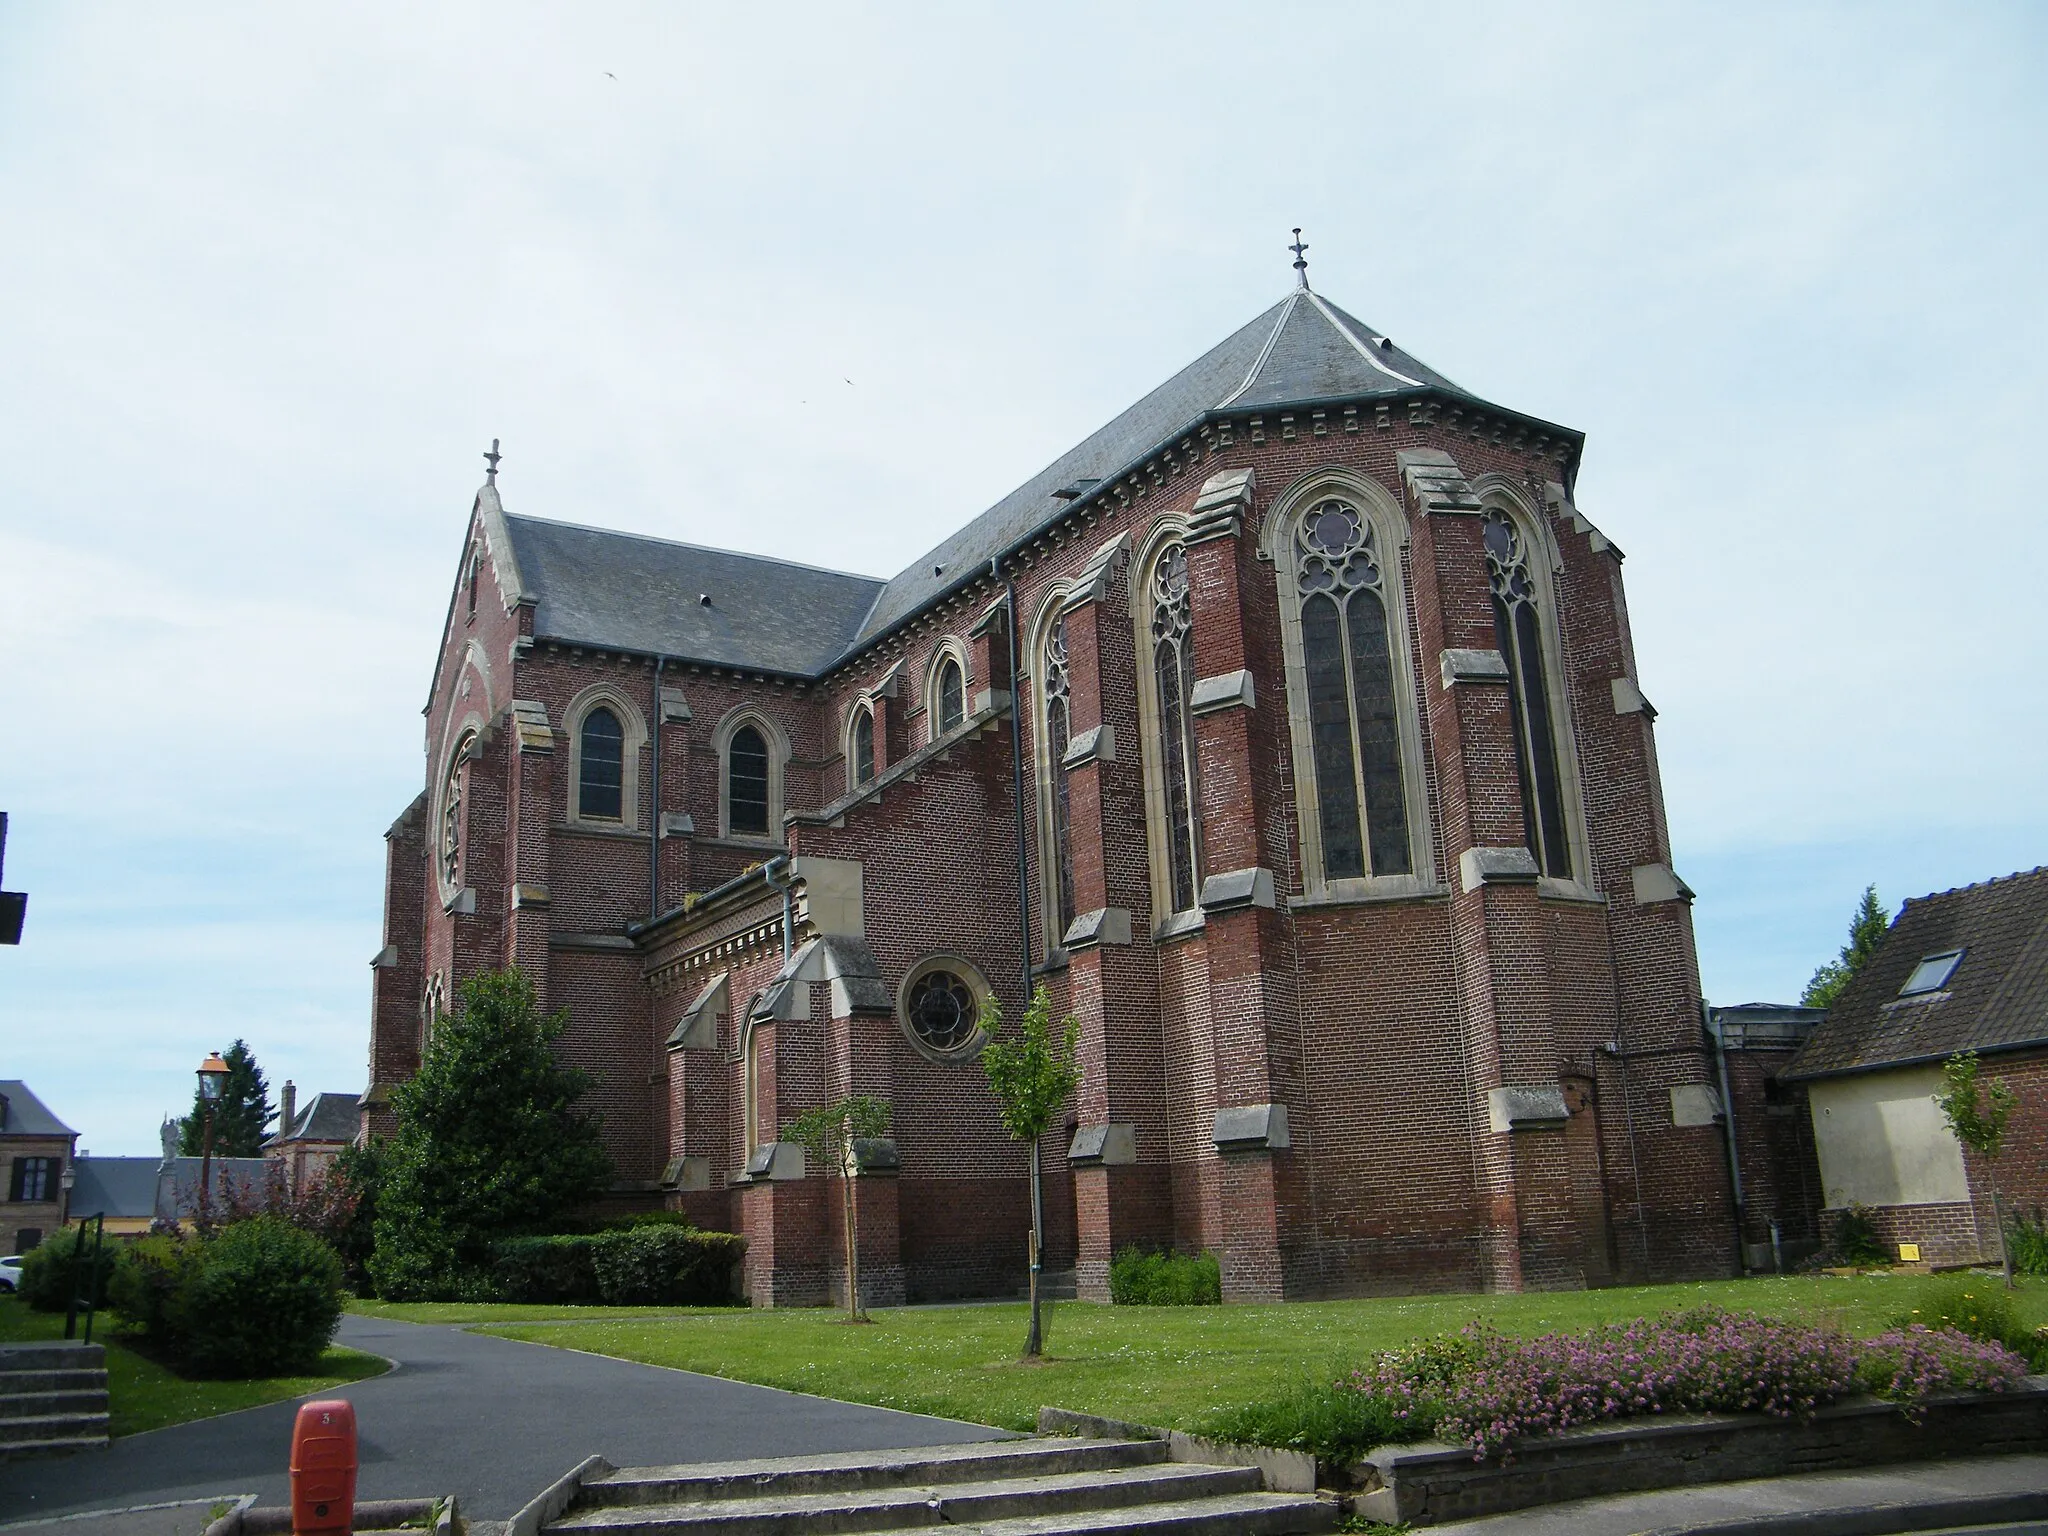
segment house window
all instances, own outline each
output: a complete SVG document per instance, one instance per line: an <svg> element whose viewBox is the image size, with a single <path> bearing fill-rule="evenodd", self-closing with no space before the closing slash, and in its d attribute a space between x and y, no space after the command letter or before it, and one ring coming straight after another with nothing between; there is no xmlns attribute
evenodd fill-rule
<svg viewBox="0 0 2048 1536"><path fill-rule="evenodd" d="M957 659L948 656L941 663L937 674L935 736L942 736L959 727L964 719L964 671Z"/></svg>
<svg viewBox="0 0 2048 1536"><path fill-rule="evenodd" d="M727 829L730 836L768 836L770 829L771 760L767 740L760 728L752 724L742 724L733 732L727 747Z"/></svg>
<svg viewBox="0 0 2048 1536"><path fill-rule="evenodd" d="M1293 549L1311 754L1318 802L1323 875L1327 879L1409 875L1413 869L1397 701L1387 577L1371 521L1348 501L1330 498L1311 509L1299 525Z"/></svg>
<svg viewBox="0 0 2048 1536"><path fill-rule="evenodd" d="M1165 870L1171 909L1178 912L1194 909L1200 884L1200 845L1198 768L1189 702L1195 678L1189 577L1184 547L1170 544L1154 564L1150 583L1152 663L1156 708L1156 752L1164 816Z"/></svg>
<svg viewBox="0 0 2048 1536"><path fill-rule="evenodd" d="M622 819L623 797L624 732L618 717L609 707L598 706L585 715L580 730L578 814L586 818L617 821Z"/></svg>
<svg viewBox="0 0 2048 1536"><path fill-rule="evenodd" d="M57 1159L50 1157L16 1157L13 1163L9 1198L14 1202L45 1203L55 1200Z"/></svg>
<svg viewBox="0 0 2048 1536"><path fill-rule="evenodd" d="M875 776L874 714L871 706L863 704L856 708L850 727L848 753L849 759L850 787L869 783Z"/></svg>
<svg viewBox="0 0 2048 1536"><path fill-rule="evenodd" d="M1048 949L1058 947L1074 917L1068 774L1063 761L1071 738L1070 674L1063 616L1055 620L1045 642L1043 658L1044 729L1046 734L1049 801L1047 858L1052 870L1052 905L1047 942Z"/></svg>
<svg viewBox="0 0 2048 1536"><path fill-rule="evenodd" d="M1516 738L1518 775L1529 848L1546 876L1569 880L1572 870L1557 732L1545 663L1539 597L1522 534L1512 518L1496 508L1485 513L1483 535L1498 647L1507 665L1512 722Z"/></svg>
<svg viewBox="0 0 2048 1536"><path fill-rule="evenodd" d="M1959 949L1925 956L1917 965L1899 991L1899 996L1906 997L1936 992L1947 986L1965 952Z"/></svg>

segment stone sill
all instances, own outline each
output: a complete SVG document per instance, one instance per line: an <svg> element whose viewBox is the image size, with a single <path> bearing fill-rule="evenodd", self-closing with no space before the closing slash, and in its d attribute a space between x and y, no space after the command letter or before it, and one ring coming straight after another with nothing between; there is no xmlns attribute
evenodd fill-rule
<svg viewBox="0 0 2048 1536"><path fill-rule="evenodd" d="M1320 892L1291 894L1285 898L1289 909L1309 909L1380 905L1439 900L1451 896L1450 886L1441 884L1417 885L1405 889L1385 890L1324 890Z"/></svg>

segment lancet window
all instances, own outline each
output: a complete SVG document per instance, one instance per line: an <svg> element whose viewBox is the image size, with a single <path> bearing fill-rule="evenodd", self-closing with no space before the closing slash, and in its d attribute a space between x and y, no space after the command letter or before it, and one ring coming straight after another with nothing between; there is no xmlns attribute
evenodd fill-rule
<svg viewBox="0 0 2048 1536"><path fill-rule="evenodd" d="M768 741L759 726L744 722L730 736L726 754L727 835L765 837L770 833L771 761Z"/></svg>
<svg viewBox="0 0 2048 1536"><path fill-rule="evenodd" d="M1173 912L1189 911L1195 906L1200 886L1200 838L1198 770L1190 702L1195 676L1190 589L1185 548L1174 543L1153 563L1150 582L1152 665L1156 705L1156 747L1164 821L1166 887Z"/></svg>
<svg viewBox="0 0 2048 1536"><path fill-rule="evenodd" d="M1068 772L1063 761L1071 739L1070 675L1064 617L1054 620L1045 642L1042 667L1047 760L1050 782L1047 857L1053 873L1048 948L1058 946L1074 917L1073 882L1071 855Z"/></svg>
<svg viewBox="0 0 2048 1536"><path fill-rule="evenodd" d="M465 786L463 769L473 738L465 735L451 754L443 786L439 853L442 881L451 888L461 885L463 848L466 840L466 809L464 799Z"/></svg>
<svg viewBox="0 0 2048 1536"><path fill-rule="evenodd" d="M616 713L610 707L598 706L584 716L580 729L579 755L578 814L585 818L617 821L623 818L624 731Z"/></svg>
<svg viewBox="0 0 2048 1536"><path fill-rule="evenodd" d="M948 656L940 663L936 684L934 736L941 736L958 727L964 719L964 673L957 659Z"/></svg>
<svg viewBox="0 0 2048 1536"><path fill-rule="evenodd" d="M1512 721L1516 737L1518 775L1529 846L1543 875L1571 879L1572 869L1560 760L1560 746L1546 670L1539 594L1520 529L1507 513L1497 509L1486 512L1483 533L1498 648L1507 664Z"/></svg>
<svg viewBox="0 0 2048 1536"><path fill-rule="evenodd" d="M865 784L875 778L875 725L873 709L869 704L858 705L850 723L848 751L849 763L849 788Z"/></svg>

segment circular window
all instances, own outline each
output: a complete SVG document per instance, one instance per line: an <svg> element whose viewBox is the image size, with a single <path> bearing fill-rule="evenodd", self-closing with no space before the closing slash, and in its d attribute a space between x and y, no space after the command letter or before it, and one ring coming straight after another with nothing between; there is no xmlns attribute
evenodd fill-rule
<svg viewBox="0 0 2048 1536"><path fill-rule="evenodd" d="M912 971L902 990L900 1010L903 1024L916 1045L928 1055L955 1058L968 1054L979 1041L979 1003L986 990L978 975L964 963L949 959L929 960Z"/></svg>

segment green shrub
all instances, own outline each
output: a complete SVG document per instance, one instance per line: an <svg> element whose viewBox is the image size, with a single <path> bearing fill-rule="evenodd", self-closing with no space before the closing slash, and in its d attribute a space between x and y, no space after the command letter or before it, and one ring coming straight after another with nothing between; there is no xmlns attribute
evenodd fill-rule
<svg viewBox="0 0 2048 1536"><path fill-rule="evenodd" d="M1426 1438L1435 1425L1411 1413L1404 1419L1394 1401L1356 1388L1347 1382L1312 1379L1301 1382L1282 1396L1217 1412L1202 1423L1201 1432L1217 1439L1305 1451L1323 1462L1347 1466L1378 1445Z"/></svg>
<svg viewBox="0 0 2048 1536"><path fill-rule="evenodd" d="M2048 1224L2040 1207L2036 1207L2031 1213L2016 1213L2007 1221L2006 1240L2014 1274L2048 1277Z"/></svg>
<svg viewBox="0 0 2048 1536"><path fill-rule="evenodd" d="M139 1331L148 1343L173 1356L182 1352L179 1299L198 1266L202 1244L175 1234L143 1236L126 1244L109 1283L109 1304L129 1328Z"/></svg>
<svg viewBox="0 0 2048 1536"><path fill-rule="evenodd" d="M84 1226L65 1229L22 1256L21 1296L32 1309L45 1312L65 1312L71 1307L75 1287L80 1305L85 1303L89 1279L95 1305L106 1304L108 1279L116 1267L120 1243L109 1240L100 1242L96 1275L86 1273L93 1268L94 1242L87 1237Z"/></svg>
<svg viewBox="0 0 2048 1536"><path fill-rule="evenodd" d="M172 1307L185 1361L203 1374L240 1378L302 1373L312 1369L331 1340L342 1311L342 1264L330 1246L277 1217L263 1216L235 1224L203 1246Z"/></svg>
<svg viewBox="0 0 2048 1536"><path fill-rule="evenodd" d="M697 1232L672 1226L647 1226L599 1234L589 1240L599 1299L607 1305L720 1305L732 1300L731 1273L745 1250L745 1239L730 1234Z"/></svg>
<svg viewBox="0 0 2048 1536"><path fill-rule="evenodd" d="M1962 1273L1942 1278L1921 1293L1919 1305L1894 1317L1894 1326L1902 1330L1917 1324L1935 1330L1950 1329L1982 1342L2000 1344L2027 1361L2034 1370L2048 1367L2048 1343L2020 1321L2013 1300L1996 1277Z"/></svg>
<svg viewBox="0 0 2048 1536"><path fill-rule="evenodd" d="M689 1230L696 1230L694 1221L683 1211L662 1209L638 1212L610 1219L602 1223L600 1231L629 1230L645 1227L674 1227Z"/></svg>
<svg viewBox="0 0 2048 1536"><path fill-rule="evenodd" d="M1110 1272L1111 1302L1129 1305L1197 1305L1220 1304L1220 1267L1213 1254L1192 1255L1150 1252L1131 1245L1114 1256Z"/></svg>
<svg viewBox="0 0 2048 1536"><path fill-rule="evenodd" d="M510 1239L499 1243L494 1251L493 1277L498 1297L503 1301L533 1304L586 1304L598 1300L598 1288L592 1253L593 1236L574 1234L554 1234Z"/></svg>
<svg viewBox="0 0 2048 1536"><path fill-rule="evenodd" d="M1834 1235L1833 1247L1841 1262L1852 1265L1889 1264L1896 1256L1879 1239L1873 1214L1869 1208L1859 1203L1853 1203L1839 1216Z"/></svg>

